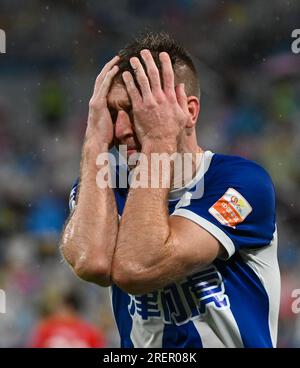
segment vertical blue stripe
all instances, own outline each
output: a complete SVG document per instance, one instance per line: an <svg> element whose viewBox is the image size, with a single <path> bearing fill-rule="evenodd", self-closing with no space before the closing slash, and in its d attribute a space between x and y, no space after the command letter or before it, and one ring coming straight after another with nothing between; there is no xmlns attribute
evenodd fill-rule
<svg viewBox="0 0 300 368"><path fill-rule="evenodd" d="M193 322L190 321L182 325L178 326L174 324L165 324L163 334L162 348L201 348L203 347L202 343L201 338Z"/></svg>
<svg viewBox="0 0 300 368"><path fill-rule="evenodd" d="M214 262L220 271L224 280L225 292L228 296L230 301L230 307L239 329L243 344L245 348L268 348L273 347L270 333L269 322L269 298L260 280L253 270L246 264L238 253L235 253L230 259L225 262L218 260Z"/></svg>
<svg viewBox="0 0 300 368"><path fill-rule="evenodd" d="M120 335L121 343L121 348L133 348L134 346L131 340L130 336L132 328L132 318L129 313L128 307L130 302L130 296L124 292L115 285L112 285L112 301L113 309L118 329Z"/></svg>

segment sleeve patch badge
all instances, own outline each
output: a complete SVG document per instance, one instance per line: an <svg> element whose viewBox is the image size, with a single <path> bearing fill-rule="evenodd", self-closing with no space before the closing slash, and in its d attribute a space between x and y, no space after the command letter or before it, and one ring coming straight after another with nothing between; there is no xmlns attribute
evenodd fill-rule
<svg viewBox="0 0 300 368"><path fill-rule="evenodd" d="M235 228L237 224L243 222L248 215L252 212L252 207L248 202L239 192L232 188L229 188L226 192L213 206L209 208L209 213L219 221L223 225L229 226Z"/></svg>

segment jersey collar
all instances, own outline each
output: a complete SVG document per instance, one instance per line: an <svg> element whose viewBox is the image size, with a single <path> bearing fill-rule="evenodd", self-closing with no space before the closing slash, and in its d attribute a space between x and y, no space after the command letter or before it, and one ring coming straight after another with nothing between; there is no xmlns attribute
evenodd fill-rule
<svg viewBox="0 0 300 368"><path fill-rule="evenodd" d="M199 167L194 177L187 185L183 187L170 190L169 195L168 197L169 201L175 201L180 199L184 193L185 193L190 190L198 184L204 177L210 166L212 158L214 154L214 153L208 150L203 152L201 162ZM201 190L202 186L201 184L197 190ZM199 194L198 197L199 199Z"/></svg>

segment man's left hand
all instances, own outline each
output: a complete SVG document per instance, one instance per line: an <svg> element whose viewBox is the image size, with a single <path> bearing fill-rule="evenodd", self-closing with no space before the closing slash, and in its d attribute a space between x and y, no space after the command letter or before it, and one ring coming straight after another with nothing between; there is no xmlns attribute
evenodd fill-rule
<svg viewBox="0 0 300 368"><path fill-rule="evenodd" d="M162 68L162 81L161 83L159 71L149 50L142 50L141 55L146 66L147 74L143 66L138 57L133 57L129 60L134 71L140 88L140 92L136 85L133 76L128 70L123 73L123 79L132 104L134 123L136 134L142 146L156 142L159 144L165 143L173 148L174 152L177 148L177 142L180 135L190 119L187 98L183 82L175 87L174 80L174 73L169 55L165 52L160 52L159 57Z"/></svg>

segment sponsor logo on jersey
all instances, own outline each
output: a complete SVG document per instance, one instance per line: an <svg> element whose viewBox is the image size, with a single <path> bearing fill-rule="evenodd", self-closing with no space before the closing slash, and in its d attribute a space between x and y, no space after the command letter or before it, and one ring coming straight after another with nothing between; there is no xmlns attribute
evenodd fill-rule
<svg viewBox="0 0 300 368"><path fill-rule="evenodd" d="M217 219L221 224L235 228L239 223L243 222L248 215L252 212L252 207L248 202L239 192L232 188L229 188L223 196L209 209L209 213Z"/></svg>

